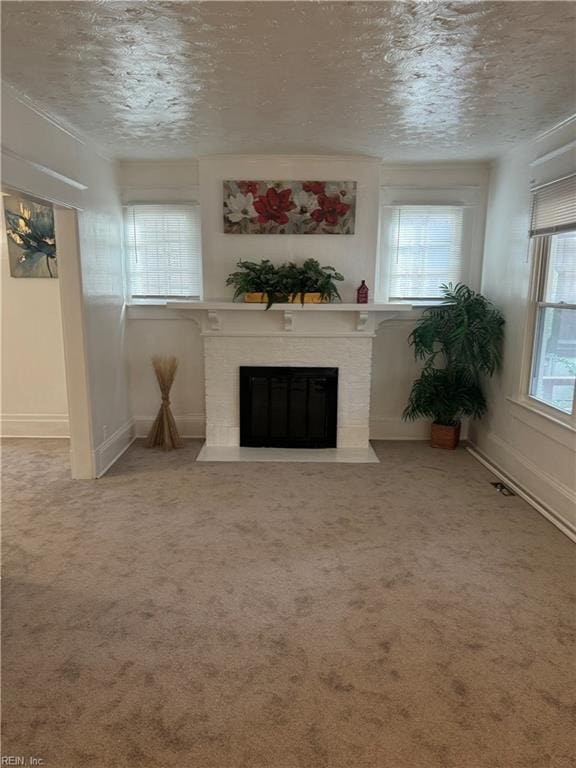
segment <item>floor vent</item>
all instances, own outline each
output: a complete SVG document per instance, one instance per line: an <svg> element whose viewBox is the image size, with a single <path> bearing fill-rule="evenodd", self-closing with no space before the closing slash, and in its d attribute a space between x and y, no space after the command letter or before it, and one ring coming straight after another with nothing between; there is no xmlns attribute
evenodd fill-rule
<svg viewBox="0 0 576 768"><path fill-rule="evenodd" d="M503 483L498 481L499 482L492 482L491 484L497 491L501 493L505 496L515 496L516 494L509 488Z"/></svg>

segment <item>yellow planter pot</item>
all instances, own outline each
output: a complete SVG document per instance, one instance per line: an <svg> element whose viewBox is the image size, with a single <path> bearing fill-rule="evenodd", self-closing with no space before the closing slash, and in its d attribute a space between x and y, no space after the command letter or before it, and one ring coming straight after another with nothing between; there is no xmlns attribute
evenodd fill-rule
<svg viewBox="0 0 576 768"><path fill-rule="evenodd" d="M243 293L243 299L244 303L267 303L267 294L255 292L249 293Z"/></svg>
<svg viewBox="0 0 576 768"><path fill-rule="evenodd" d="M328 303L328 298L322 298L320 293L305 293L304 296L304 303ZM289 301L292 303L301 303L301 294L295 294L290 297Z"/></svg>
<svg viewBox="0 0 576 768"><path fill-rule="evenodd" d="M243 294L243 299L245 303L267 303L268 298L266 293L252 292ZM321 294L319 293L306 293L304 296L304 303L327 303L327 298L322 299ZM301 303L301 294L292 294L288 299L288 303Z"/></svg>

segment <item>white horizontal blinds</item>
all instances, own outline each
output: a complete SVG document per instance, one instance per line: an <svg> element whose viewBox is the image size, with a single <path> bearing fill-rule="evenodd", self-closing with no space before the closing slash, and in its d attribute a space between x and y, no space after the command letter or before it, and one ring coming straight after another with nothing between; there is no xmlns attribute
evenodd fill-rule
<svg viewBox="0 0 576 768"><path fill-rule="evenodd" d="M433 299L441 297L441 284L451 282L456 283L461 279L463 267L462 263L463 207L457 206L427 205L396 206L392 212L392 225L390 229L390 299Z"/></svg>
<svg viewBox="0 0 576 768"><path fill-rule="evenodd" d="M133 298L199 298L201 294L202 268L201 263L200 210L197 204L138 204L126 208L126 230L127 268L130 291Z"/></svg>
<svg viewBox="0 0 576 768"><path fill-rule="evenodd" d="M540 235L569 230L576 227L576 173L569 176L533 189L531 228L530 235Z"/></svg>

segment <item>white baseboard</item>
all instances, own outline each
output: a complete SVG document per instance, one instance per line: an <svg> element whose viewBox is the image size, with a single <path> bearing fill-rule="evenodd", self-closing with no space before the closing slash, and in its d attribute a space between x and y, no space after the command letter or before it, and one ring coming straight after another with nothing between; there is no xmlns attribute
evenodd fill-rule
<svg viewBox="0 0 576 768"><path fill-rule="evenodd" d="M377 440L430 440L430 424L424 421L412 422L405 422L399 417L378 417L370 420L370 439ZM184 438L206 438L205 414L190 414L178 415L174 414L179 433ZM136 416L134 420L137 437L145 437L153 423L155 416Z"/></svg>
<svg viewBox="0 0 576 768"><path fill-rule="evenodd" d="M430 439L430 423L424 420L413 422L404 421L399 417L375 417L370 420L370 429L369 440L420 440L425 441ZM175 415L176 424L182 438L206 438L206 426L204 414L191 414ZM136 416L134 420L136 437L145 437L153 423L156 414L152 416ZM463 423L461 439L466 439L466 429Z"/></svg>
<svg viewBox="0 0 576 768"><path fill-rule="evenodd" d="M425 421L418 421L412 422L402 420L400 416L395 417L372 417L370 420L370 427L369 431L371 440L430 440L430 424Z"/></svg>
<svg viewBox="0 0 576 768"><path fill-rule="evenodd" d="M132 443L135 439L135 433L134 422L130 420L116 431L106 440L97 447L93 452L95 473L97 478L105 474L108 469L116 462Z"/></svg>
<svg viewBox="0 0 576 768"><path fill-rule="evenodd" d="M405 421L399 416L393 417L372 417L370 420L370 440L419 440L426 441L430 440L431 423L427 420ZM463 421L461 432L461 440L467 439L467 424Z"/></svg>
<svg viewBox="0 0 576 768"><path fill-rule="evenodd" d="M467 450L479 461L514 490L520 496L576 543L576 522L575 518L576 502L576 493L547 474L512 447L492 433L486 433L483 438L487 445L481 449L477 444L469 442Z"/></svg>
<svg viewBox="0 0 576 768"><path fill-rule="evenodd" d="M374 440L430 440L430 424L426 421L408 422L404 421L399 417L375 417L370 420L370 432L369 439ZM205 414L190 414L178 415L174 414L179 433L184 438L206 438ZM136 433L136 437L145 437L153 423L155 416L136 416L134 420ZM466 438L466 433L463 426L462 440Z"/></svg>
<svg viewBox="0 0 576 768"><path fill-rule="evenodd" d="M0 436L5 437L46 438L69 438L70 434L68 418L67 414L3 414L0 418Z"/></svg>
<svg viewBox="0 0 576 768"><path fill-rule="evenodd" d="M204 414L186 414L182 415L175 415L175 419L179 434L183 438L205 438L206 429L205 428L205 418ZM153 416L138 416L134 418L135 430L135 436L141 438L146 437L155 419L156 414Z"/></svg>

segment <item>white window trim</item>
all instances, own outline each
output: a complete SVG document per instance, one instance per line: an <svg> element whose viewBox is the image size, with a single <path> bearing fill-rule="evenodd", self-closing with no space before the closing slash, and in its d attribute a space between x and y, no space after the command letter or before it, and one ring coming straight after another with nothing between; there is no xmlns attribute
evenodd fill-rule
<svg viewBox="0 0 576 768"><path fill-rule="evenodd" d="M446 188L430 188L391 186L382 186L380 190L379 221L377 249L375 291L375 301L389 302L389 282L387 276L389 253L382 258L381 250L384 244L385 228L386 223L382 214L383 209L406 205L439 206L458 206L465 209L462 242L462 272L461 281L474 290L479 290L482 270L483 240L483 195L481 186L462 186ZM405 300L395 300L395 303L404 303L422 307L438 305L443 301L439 299Z"/></svg>
<svg viewBox="0 0 576 768"><path fill-rule="evenodd" d="M185 199L138 199L131 199L122 201L122 232L124 295L124 305L128 307L133 306L166 306L167 301L174 302L180 302L203 301L204 295L204 264L202 248L202 233L200 230L200 246L201 250L200 271L200 296L196 299L175 297L161 298L135 298L131 295L130 284L130 278L128 268L128 250L126 220L128 209L139 205L171 206L194 206L200 208L198 186L190 188L194 193ZM202 222L202 217L200 213L200 222Z"/></svg>
<svg viewBox="0 0 576 768"><path fill-rule="evenodd" d="M506 398L510 403L538 417L541 417L554 426L568 431L572 436L571 447L576 448L576 421L572 416L552 407L541 401L528 395L520 395ZM540 428L537 422L524 419L531 426L546 434L546 430ZM558 442L563 442L557 438Z"/></svg>
<svg viewBox="0 0 576 768"><path fill-rule="evenodd" d="M535 353L539 301L542 282L545 278L543 271L545 267L544 250L547 246L546 237L535 237L530 238L528 247L531 266L529 297L526 318L519 383L519 390L516 395L508 398L510 402L547 419L558 427L566 427L572 432L576 430L576 389L573 413L569 414L537 398L530 394L532 379L532 366ZM568 307L573 305L562 305Z"/></svg>

